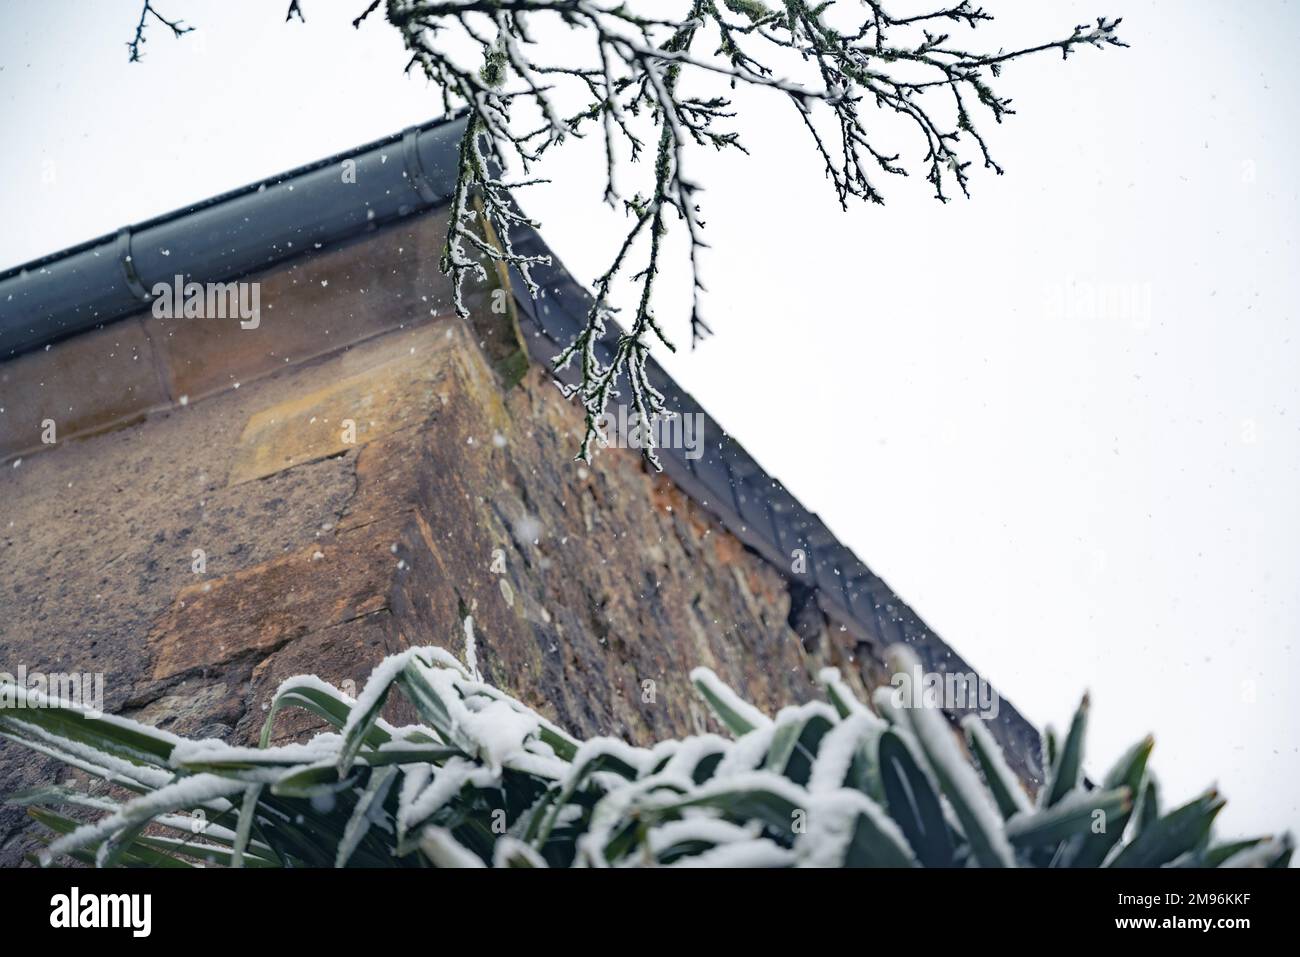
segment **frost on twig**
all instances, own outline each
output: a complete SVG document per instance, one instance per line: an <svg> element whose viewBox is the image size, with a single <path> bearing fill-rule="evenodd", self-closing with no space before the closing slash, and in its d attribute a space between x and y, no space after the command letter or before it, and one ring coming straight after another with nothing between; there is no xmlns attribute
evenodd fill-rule
<svg viewBox="0 0 1300 957"><path fill-rule="evenodd" d="M910 164L923 171L936 199L946 203L957 190L967 196L972 163L1002 174L976 121L979 115L999 123L1015 110L993 87L1007 61L1056 49L1066 58L1079 47L1125 46L1117 34L1120 19L1099 18L1058 39L1016 49L982 53L943 30L977 31L994 17L968 0L909 15L893 15L882 0L632 0L371 0L352 23L357 26L382 7L384 19L399 32L410 57L406 68L424 75L439 90L446 111L468 114L442 265L454 282L456 309L464 315L463 283L467 276L486 278L483 257L516 267L531 295L541 293L529 270L546 258L518 254L511 241L513 227L530 223L512 202L510 189L545 182L531 173L547 152L571 138L597 138L604 152L603 200L626 215L627 231L596 283L584 330L556 358L557 371L574 366L578 381L562 388L583 403L587 425L578 456L586 461L605 439L600 424L608 405L626 387L641 435L654 435L654 419L671 414L649 380L647 366L653 344L675 349L654 311L654 292L671 223L683 230L693 291L690 321L692 346L711 332L701 312L703 232L698 181L689 174L688 152L704 147L745 152L728 89L757 88L789 102L808 132L814 153L843 208L852 200L884 203L873 175L908 175ZM630 317L606 353L598 348L617 310ZM624 174L644 169L650 165L635 188L623 186ZM907 162L894 144L909 139L916 154ZM288 12L302 20L301 0L292 0ZM655 449L643 442L645 457L658 466ZM569 42L553 42L556 30L568 30ZM512 183L504 178L512 168L522 175Z"/></svg>

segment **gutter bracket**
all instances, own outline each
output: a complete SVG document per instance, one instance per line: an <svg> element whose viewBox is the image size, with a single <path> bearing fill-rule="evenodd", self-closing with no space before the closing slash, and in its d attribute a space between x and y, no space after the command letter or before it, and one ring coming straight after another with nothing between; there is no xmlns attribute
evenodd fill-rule
<svg viewBox="0 0 1300 957"><path fill-rule="evenodd" d="M419 128L411 128L402 137L402 147L404 167L408 181L426 204L435 204L440 198L437 191L430 182L422 165L418 149Z"/></svg>
<svg viewBox="0 0 1300 957"><path fill-rule="evenodd" d="M126 285L130 292L142 301L148 301L153 297L143 285L135 268L131 250L132 236L130 227L124 227L119 232L117 238L117 256L122 267Z"/></svg>

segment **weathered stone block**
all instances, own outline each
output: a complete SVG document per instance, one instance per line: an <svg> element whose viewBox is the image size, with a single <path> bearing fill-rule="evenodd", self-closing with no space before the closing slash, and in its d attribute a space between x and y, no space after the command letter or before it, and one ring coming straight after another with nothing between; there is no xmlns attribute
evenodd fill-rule
<svg viewBox="0 0 1300 957"><path fill-rule="evenodd" d="M129 319L0 364L0 460L45 447L42 440L45 420L53 420L57 441L135 422L152 409L165 406L171 401L157 372L152 346L137 319Z"/></svg>
<svg viewBox="0 0 1300 957"><path fill-rule="evenodd" d="M156 344L170 393L193 400L283 370L286 366L324 355L390 330L417 325L451 312L450 285L438 266L446 214L436 213L389 226L353 243L294 261L244 280L260 284L260 322L256 329L244 329L236 319L143 318L145 330Z"/></svg>
<svg viewBox="0 0 1300 957"><path fill-rule="evenodd" d="M233 485L270 475L303 463L343 453L391 432L421 427L448 401L450 340L443 336L412 337L417 344L391 358L371 357L372 364L366 370L254 413L244 429L229 480Z"/></svg>
<svg viewBox="0 0 1300 957"><path fill-rule="evenodd" d="M387 607L389 582L398 561L391 550L396 538L394 529L377 524L215 580L191 585L181 590L171 606L150 634L149 642L156 655L152 676L156 682L239 658L263 656L310 632L371 614Z"/></svg>

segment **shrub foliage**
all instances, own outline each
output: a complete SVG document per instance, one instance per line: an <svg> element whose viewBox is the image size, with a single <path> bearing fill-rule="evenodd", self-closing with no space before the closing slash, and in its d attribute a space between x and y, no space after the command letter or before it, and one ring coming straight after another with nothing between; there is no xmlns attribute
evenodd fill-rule
<svg viewBox="0 0 1300 957"><path fill-rule="evenodd" d="M742 700L705 668L692 673L692 683L732 737L704 734L641 748L604 736L581 742L497 688L440 648L409 649L380 663L356 700L313 676L295 677L277 689L257 747L237 747L218 740L189 740L127 719L92 715L17 686L0 689L0 734L88 773L88 786L46 786L10 796L51 832L40 863L69 859L101 866L509 866L1073 866L1287 866L1292 837L1217 842L1211 827L1225 800L1213 789L1176 808L1162 812L1148 765L1153 738L1138 741L1096 784L1082 775L1087 696L1061 742L1048 737L1049 776L1032 801L977 717L963 721L965 746L944 713L927 700L901 700L892 687L878 690L871 709L852 695L832 668L820 674L828 699L784 708L772 719ZM306 709L334 728L304 743L270 746L277 717L288 708ZM379 716L394 691L409 700L425 723L397 728ZM901 645L890 652L894 667L909 671L916 659Z"/></svg>

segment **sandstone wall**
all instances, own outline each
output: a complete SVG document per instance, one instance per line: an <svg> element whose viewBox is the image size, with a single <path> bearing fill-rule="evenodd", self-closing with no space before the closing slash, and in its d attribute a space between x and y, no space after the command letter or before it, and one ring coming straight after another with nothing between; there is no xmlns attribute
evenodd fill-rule
<svg viewBox="0 0 1300 957"><path fill-rule="evenodd" d="M104 673L107 708L183 733L252 741L278 682L300 671L359 686L380 657L413 644L440 644L461 655L464 617L472 615L484 675L578 735L613 734L641 743L710 726L686 679L692 666L708 665L767 711L814 696L816 671L833 663L858 687L882 680L868 653L817 617L792 628L788 583L664 478L647 472L634 452L605 450L589 470L571 461L582 420L537 367L508 389L481 326L451 318L436 261L442 223L427 215L261 276L263 313L259 330L140 316L0 366L0 453L12 456L0 469L0 668ZM67 777L67 769L8 743L0 743L0 793ZM20 809L0 808L0 864L14 865L32 845ZM39 421L52 416L61 424L59 444L36 447ZM312 730L301 715L281 723L281 739ZM205 552L205 570L194 572L194 549ZM355 423L355 443L344 439L344 419Z"/></svg>

